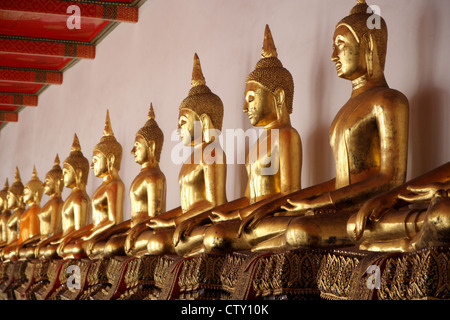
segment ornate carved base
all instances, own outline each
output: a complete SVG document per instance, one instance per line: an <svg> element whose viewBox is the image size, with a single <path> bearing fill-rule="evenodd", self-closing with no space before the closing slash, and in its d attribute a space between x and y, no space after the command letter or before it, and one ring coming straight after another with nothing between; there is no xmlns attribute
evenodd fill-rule
<svg viewBox="0 0 450 320"><path fill-rule="evenodd" d="M17 300L29 300L29 291L31 287L34 283L35 281L35 277L34 277L36 266L38 261L34 260L32 261L28 261L26 262L25 273L24 275L26 280L25 281L22 285L18 287L14 290L15 294Z"/></svg>
<svg viewBox="0 0 450 320"><path fill-rule="evenodd" d="M142 300L158 294L159 290L156 289L155 284L155 270L157 267L159 256L143 256L136 258L131 258L128 263L127 270L124 276L125 290L118 298L118 300Z"/></svg>
<svg viewBox="0 0 450 320"><path fill-rule="evenodd" d="M36 300L36 294L35 296L36 291L40 290L44 285L48 284L48 279L47 274L50 263L49 261L43 260L35 260L34 263L35 265L33 277L34 277L34 281L33 282L27 290L26 293L26 299L29 300Z"/></svg>
<svg viewBox="0 0 450 320"><path fill-rule="evenodd" d="M178 299L180 292L180 287L178 281L180 273L185 261L192 258L188 258L186 259L179 256L170 255L160 256L157 259L157 263L154 275L156 291L149 294L146 299L151 300L156 299L165 300L169 300Z"/></svg>
<svg viewBox="0 0 450 320"><path fill-rule="evenodd" d="M17 261L9 263L12 265L12 270L8 269L9 274L7 280L0 285L0 299L7 300L15 300L16 298L15 293L15 289L19 287L27 281L25 274L25 270L27 265L27 261Z"/></svg>
<svg viewBox="0 0 450 320"><path fill-rule="evenodd" d="M38 300L45 300L49 299L52 294L61 286L60 279L60 274L63 264L67 262L61 259L57 260L53 260L48 262L47 261L43 262L43 270L46 266L46 272L42 277L40 281L40 285L33 290L35 298Z"/></svg>
<svg viewBox="0 0 450 320"><path fill-rule="evenodd" d="M450 299L450 277L448 263L450 259L450 247L433 247L409 253L376 253L361 251L355 249L337 250L327 255L323 260L318 280L322 298L329 299L362 300L393 300L432 299Z"/></svg>
<svg viewBox="0 0 450 320"><path fill-rule="evenodd" d="M206 300L221 299L223 293L221 281L221 275L225 259L224 255L203 254L189 259L185 259L179 276L178 283L180 290L179 299L188 300L192 299L199 300L208 299Z"/></svg>
<svg viewBox="0 0 450 320"><path fill-rule="evenodd" d="M89 300L91 296L103 288L103 285L106 281L105 271L108 260L98 260L80 259L78 260L67 260L60 274L61 287L57 290L52 298L60 300ZM69 266L75 266L79 268L79 281L76 285L72 282L73 285L68 286L67 281L71 274L66 271Z"/></svg>
<svg viewBox="0 0 450 320"><path fill-rule="evenodd" d="M222 284L225 291L229 294L227 298L234 300L273 299L318 299L320 294L318 289L316 280L320 267L320 263L326 251L315 249L299 249L276 253L255 253L247 252L235 253L227 255L226 260L221 277Z"/></svg>
<svg viewBox="0 0 450 320"><path fill-rule="evenodd" d="M128 266L130 261L135 258L123 256L125 257L115 257L110 259L106 272L106 276L107 280L104 286L104 288L91 296L91 300L114 300L120 297L126 290L126 286L125 277L128 270Z"/></svg>

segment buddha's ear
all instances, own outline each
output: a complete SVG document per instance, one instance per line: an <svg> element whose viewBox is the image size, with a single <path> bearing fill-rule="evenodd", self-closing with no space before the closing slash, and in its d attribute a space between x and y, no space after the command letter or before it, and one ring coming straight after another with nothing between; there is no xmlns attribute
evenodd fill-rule
<svg viewBox="0 0 450 320"><path fill-rule="evenodd" d="M75 173L76 185L78 186L80 185L83 172L82 171L80 168L76 168L78 169L75 169Z"/></svg>
<svg viewBox="0 0 450 320"><path fill-rule="evenodd" d="M375 63L379 64L377 51L376 44L373 38L373 35L369 32L364 35L363 38L366 43L365 57L368 76L371 77L374 75L374 71L376 67Z"/></svg>
<svg viewBox="0 0 450 320"><path fill-rule="evenodd" d="M206 142L210 142L211 140L210 130L213 129L212 121L211 120L210 116L204 113L200 116L200 119L202 127L203 136Z"/></svg>
<svg viewBox="0 0 450 320"><path fill-rule="evenodd" d="M148 147L149 157L150 158L154 159L155 157L156 144L154 140L151 140L147 142Z"/></svg>
<svg viewBox="0 0 450 320"><path fill-rule="evenodd" d="M276 100L277 106L284 104L285 100L285 90L283 88L279 87L277 87L274 92L274 93Z"/></svg>
<svg viewBox="0 0 450 320"><path fill-rule="evenodd" d="M115 160L115 156L114 154L110 154L106 157L107 161L107 166L108 172L112 172L114 167Z"/></svg>

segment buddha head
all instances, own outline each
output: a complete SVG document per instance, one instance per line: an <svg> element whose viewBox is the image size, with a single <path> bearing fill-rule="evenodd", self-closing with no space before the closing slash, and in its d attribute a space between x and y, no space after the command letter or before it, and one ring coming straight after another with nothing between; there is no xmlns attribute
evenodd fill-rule
<svg viewBox="0 0 450 320"><path fill-rule="evenodd" d="M52 168L46 175L44 183L44 193L50 196L56 194L56 195L60 195L63 189L63 172L60 166L60 162L58 154L57 154L55 158L53 167Z"/></svg>
<svg viewBox="0 0 450 320"><path fill-rule="evenodd" d="M187 146L192 146L202 141L211 142L211 130L222 130L223 112L223 104L220 98L209 89L203 76L199 58L196 53L194 56L194 63L192 75L191 88L187 96L182 102L179 108L179 119L178 126L183 144Z"/></svg>
<svg viewBox="0 0 450 320"><path fill-rule="evenodd" d="M24 206L23 199L22 194L23 196L24 187L21 181L20 172L19 174L19 170L16 166L15 177L13 184L9 187L7 194L7 203L8 209L15 210L13 209L23 208Z"/></svg>
<svg viewBox="0 0 450 320"><path fill-rule="evenodd" d="M98 144L94 148L93 153L93 157L91 167L93 169L95 176L100 177L104 177L109 174L111 174L115 171L119 171L121 163L122 155L122 146L118 142L114 136L111 125L109 115L109 109L107 111L104 130L103 135Z"/></svg>
<svg viewBox="0 0 450 320"><path fill-rule="evenodd" d="M150 108L148 115L148 119L144 126L136 132L135 142L132 150L131 151L135 158L135 161L141 165L148 162L152 162L159 163L163 144L164 140L164 136L162 131L155 120L155 116L153 106L151 103Z"/></svg>
<svg viewBox="0 0 450 320"><path fill-rule="evenodd" d="M35 204L40 205L40 202L43 194L44 186L43 182L38 178L37 173L35 166L33 166L33 169L32 176L29 182L24 186L23 195L23 199L24 203L29 204Z"/></svg>
<svg viewBox="0 0 450 320"><path fill-rule="evenodd" d="M356 5L352 9L349 15L345 17L337 23L333 38L333 51L331 59L335 63L338 76L348 80L354 80L363 76L369 77L379 77L383 75L385 63L387 47L387 27L384 19L372 12L370 8L364 0L358 0ZM380 22L379 27L369 28L369 20L375 18Z"/></svg>
<svg viewBox="0 0 450 320"><path fill-rule="evenodd" d="M268 25L266 25L261 58L256 65L254 70L249 74L246 80L245 99L244 111L248 116L253 126L264 126L275 121L287 116L292 112L294 85L292 76L288 70L284 68L281 62L278 58L276 48Z"/></svg>
<svg viewBox="0 0 450 320"><path fill-rule="evenodd" d="M2 213L7 210L8 206L7 205L7 195L9 187L8 179L7 178L3 189L1 190L0 191L0 213Z"/></svg>
<svg viewBox="0 0 450 320"><path fill-rule="evenodd" d="M73 145L72 143L71 151L69 155L65 160L63 164L63 178L64 186L71 188L77 187L80 188L84 188L87 184L89 172L89 162L87 158L83 156L78 138L76 134L74 134Z"/></svg>

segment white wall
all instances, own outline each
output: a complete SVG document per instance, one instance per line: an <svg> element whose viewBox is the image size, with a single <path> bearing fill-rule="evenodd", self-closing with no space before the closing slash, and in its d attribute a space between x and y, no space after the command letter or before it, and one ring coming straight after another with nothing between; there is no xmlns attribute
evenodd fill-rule
<svg viewBox="0 0 450 320"><path fill-rule="evenodd" d="M351 89L350 83L337 77L334 64L330 61L333 31L336 23L349 12L356 1L258 0L148 0L141 8L138 24L121 24L98 45L96 59L82 61L64 73L63 85L50 87L39 96L39 107L30 107L20 113L18 123L9 123L0 133L0 188L7 177L12 184L15 166L19 166L24 184L30 179L34 163L41 179L52 166L56 152L64 160L69 154L74 132L78 135L84 155L90 160L93 148L102 136L106 111L108 107L115 136L125 149L120 173L128 189L140 168L130 153L136 131L145 123L150 102L154 105L157 120L165 135L161 166L168 183L167 210L179 205L178 173L180 166L171 162L171 151L178 141L171 141L171 134L177 126L178 105L186 96L190 87L193 57L195 51L199 55L207 84L223 101L225 108L223 128L250 128L249 122L242 110L244 95L245 78L253 69L260 56L265 24L270 26L280 60L292 74L295 82L294 111L291 117L293 126L299 131L303 142L304 161L302 171L302 186L306 187L334 177L334 167L328 140L328 129L336 113L349 97ZM386 78L391 87L403 92L410 100L410 134L408 168L408 180L450 160L449 122L450 88L449 58L450 46L450 2L442 0L377 0L369 3L378 5L388 25L389 37L386 71ZM243 165L228 165L227 197L230 201L242 195L247 180ZM101 182L91 171L87 191L91 195ZM130 205L128 195L125 201L125 219L130 217ZM70 190L64 190L63 197L67 196Z"/></svg>

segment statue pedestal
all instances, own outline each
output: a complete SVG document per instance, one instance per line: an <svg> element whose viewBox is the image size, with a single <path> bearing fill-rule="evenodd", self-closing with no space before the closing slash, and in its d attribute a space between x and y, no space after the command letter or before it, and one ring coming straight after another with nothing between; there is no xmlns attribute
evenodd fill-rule
<svg viewBox="0 0 450 320"><path fill-rule="evenodd" d="M196 257L185 259L178 279L178 285L180 289L179 299L188 300L220 300L223 294L221 279L221 275L225 259L224 255L203 254Z"/></svg>
<svg viewBox="0 0 450 320"><path fill-rule="evenodd" d="M37 300L45 300L49 299L52 294L59 288L61 284L59 280L60 272L63 265L65 261L61 259L56 260L48 261L43 262L43 272L44 274L40 280L40 285L34 288L34 295Z"/></svg>
<svg viewBox="0 0 450 320"><path fill-rule="evenodd" d="M320 294L317 285L317 275L319 271L321 262L324 256L326 251L315 249L298 249L275 253L255 253L247 252L235 253L228 255L222 272L221 279L224 290L229 293L229 299L236 300L271 299L303 299L307 300L318 299Z"/></svg>
<svg viewBox="0 0 450 320"><path fill-rule="evenodd" d="M126 290L126 286L125 277L128 270L128 266L130 262L133 258L125 256L123 257L114 257L110 259L106 272L106 277L107 279L104 288L91 296L91 300L114 300L120 297Z"/></svg>
<svg viewBox="0 0 450 320"><path fill-rule="evenodd" d="M136 257L128 259L127 269L123 276L123 280L125 284L125 291L116 299L121 300L141 300L145 299L159 291L155 286L155 270L157 267L158 259L161 257L155 256L143 256L141 257Z"/></svg>
<svg viewBox="0 0 450 320"><path fill-rule="evenodd" d="M29 295L31 286L35 283L35 271L38 261L34 260L30 260L26 262L25 273L24 272L25 279L24 283L20 286L18 287L14 290L15 294L17 300L28 300L30 299Z"/></svg>
<svg viewBox="0 0 450 320"><path fill-rule="evenodd" d="M450 259L450 247L446 246L432 247L409 253L380 253L361 251L353 248L335 250L327 255L322 264L318 279L321 297L325 299L358 300L404 300L427 299L450 299L450 277L448 263Z"/></svg>
<svg viewBox="0 0 450 320"><path fill-rule="evenodd" d="M6 272L8 272L8 276L5 280L0 286L0 299L7 300L15 300L16 298L15 293L15 289L19 287L26 282L25 270L27 266L27 261L15 261L13 262L9 262L7 267Z"/></svg>

